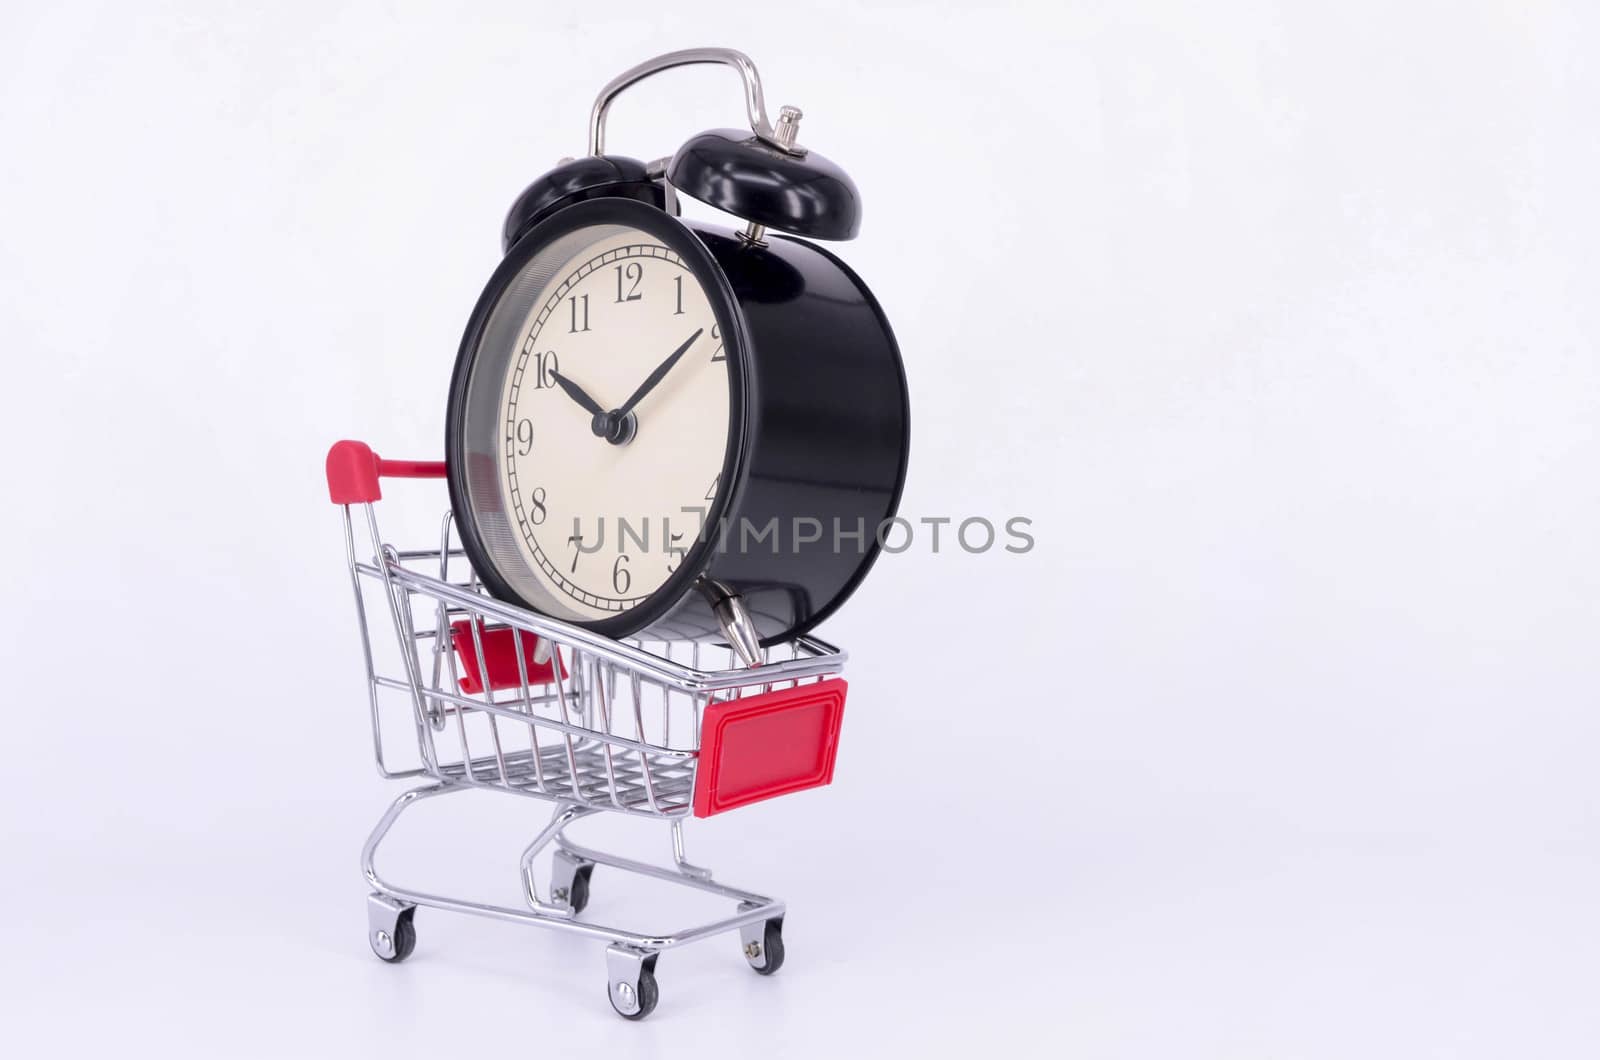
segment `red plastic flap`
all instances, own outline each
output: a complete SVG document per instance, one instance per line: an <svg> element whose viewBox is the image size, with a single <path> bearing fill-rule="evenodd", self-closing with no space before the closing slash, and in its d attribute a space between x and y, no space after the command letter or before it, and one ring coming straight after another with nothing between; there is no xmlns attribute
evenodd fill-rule
<svg viewBox="0 0 1600 1060"><path fill-rule="evenodd" d="M705 817L773 797L831 783L848 682L837 678L710 705L704 716L693 806L696 817Z"/></svg>
<svg viewBox="0 0 1600 1060"><path fill-rule="evenodd" d="M479 627L484 659L488 667L490 690L495 691L522 686L515 643L511 637L515 631L522 639L524 665L530 686L548 684L553 680L553 665L560 661L558 649L552 649L551 659L543 664L535 663L535 651L541 639L529 632L503 628L484 630L481 623ZM460 680L461 691L470 695L480 694L483 690L476 647L468 620L459 620L451 624L451 640L461 662L463 675ZM560 672L563 680L568 674L562 661Z"/></svg>

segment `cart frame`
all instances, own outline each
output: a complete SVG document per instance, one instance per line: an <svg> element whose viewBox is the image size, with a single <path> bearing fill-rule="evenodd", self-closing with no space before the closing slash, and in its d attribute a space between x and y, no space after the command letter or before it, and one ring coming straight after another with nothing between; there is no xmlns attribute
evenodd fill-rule
<svg viewBox="0 0 1600 1060"><path fill-rule="evenodd" d="M661 951L737 930L746 962L760 975L774 974L783 963L783 901L713 880L712 871L686 860L682 819L830 782L844 695L844 652L811 636L783 649L791 658L772 660L728 630L728 646L644 641L620 642L497 600L485 594L474 573L452 582L450 565L467 566L447 512L437 548L401 551L383 542L374 510L380 477L443 478L443 463L382 460L361 442L338 442L327 456L330 497L339 506L365 661L376 767L383 778L428 780L394 798L367 838L360 860L368 883L368 941L377 956L392 963L406 959L415 947L414 913L421 906L550 928L605 941L609 1003L625 1018L642 1019L660 997L654 971ZM518 866L526 909L439 894L390 882L376 870L377 851L405 811L422 801L475 788L492 788L553 803L550 820L522 851ZM732 915L668 932L645 932L578 919L588 902L590 878L596 866L679 885L737 903ZM664 820L670 828L671 864L653 864L575 843L565 834L573 823L606 811ZM715 768L701 769L724 723L747 726L738 773L749 774L752 737L759 746L776 718L788 746L748 790L716 790ZM406 699L420 764L399 768L386 753L383 695ZM387 671L375 658L367 591L380 589L394 626L402 676ZM794 725L815 733L816 760L794 773ZM372 543L372 559L358 558L356 507ZM550 850L550 887L538 887L534 864ZM453 721L460 751L445 746ZM528 739L526 750L510 748L518 734ZM712 656L726 660L726 667L704 666ZM437 563L437 578L417 568Z"/></svg>

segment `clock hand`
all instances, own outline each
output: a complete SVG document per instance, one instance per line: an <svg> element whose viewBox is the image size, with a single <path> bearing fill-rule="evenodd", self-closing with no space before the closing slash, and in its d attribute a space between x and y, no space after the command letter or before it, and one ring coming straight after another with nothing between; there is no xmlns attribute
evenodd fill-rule
<svg viewBox="0 0 1600 1060"><path fill-rule="evenodd" d="M550 375L571 399L587 411L596 416L602 416L606 413L599 404L577 384L551 368Z"/></svg>
<svg viewBox="0 0 1600 1060"><path fill-rule="evenodd" d="M643 398L655 388L701 335L704 329L697 330L660 364L623 405L611 413L613 418L619 420L627 416Z"/></svg>

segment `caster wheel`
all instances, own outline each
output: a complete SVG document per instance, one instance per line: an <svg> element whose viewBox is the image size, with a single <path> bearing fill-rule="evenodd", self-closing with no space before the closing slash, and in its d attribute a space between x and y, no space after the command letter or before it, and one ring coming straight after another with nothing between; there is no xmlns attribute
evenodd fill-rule
<svg viewBox="0 0 1600 1060"><path fill-rule="evenodd" d="M589 902L590 894L590 880L594 868L594 864L586 864L576 870L569 890L568 901L574 915L581 914Z"/></svg>
<svg viewBox="0 0 1600 1060"><path fill-rule="evenodd" d="M369 937L369 941L375 954L381 959L390 963L399 963L411 955L414 950L416 942L416 935L413 923L414 908L409 908L400 913L394 923L392 931L375 930Z"/></svg>
<svg viewBox="0 0 1600 1060"><path fill-rule="evenodd" d="M624 1018L633 1021L642 1020L654 1010L659 999L659 990L651 967L641 967L636 987L625 982L608 985L608 997L614 1010Z"/></svg>
<svg viewBox="0 0 1600 1060"><path fill-rule="evenodd" d="M752 941L745 944L744 953L753 970L764 976L775 974L783 965L785 953L782 937L782 918L775 918L764 922L760 943Z"/></svg>

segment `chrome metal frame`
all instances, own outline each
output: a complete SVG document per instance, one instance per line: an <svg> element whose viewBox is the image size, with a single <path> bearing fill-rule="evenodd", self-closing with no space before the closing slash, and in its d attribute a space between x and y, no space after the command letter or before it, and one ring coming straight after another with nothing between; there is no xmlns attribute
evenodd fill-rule
<svg viewBox="0 0 1600 1060"><path fill-rule="evenodd" d="M654 965L659 952L726 932L739 932L747 961L765 973L762 930L785 915L782 901L713 881L711 872L686 860L681 823L692 812L702 712L712 703L837 676L847 660L844 652L814 637L802 638L755 667L726 645L616 640L492 599L471 572L453 581L466 562L447 512L436 548L402 551L383 543L372 503L362 505L372 549L371 560L358 559L353 505L341 506L347 560L359 623L378 773L385 778L429 780L393 799L362 848L362 867L369 884L369 941L384 960L404 959L415 936L410 921L417 905L562 930L606 941L610 1002L622 1015L639 1019L655 1004ZM424 891L388 881L376 869L377 850L406 809L421 801L474 788L487 788L552 802L551 820L522 851L519 868L526 908L515 908ZM575 879L597 865L695 889L737 903L734 915L668 932L644 932L582 920L573 903ZM576 844L565 835L569 825L603 811L663 820L670 826L671 865L652 864ZM461 629L468 630L477 673L491 686L487 639L497 635L514 648L518 681L513 687L468 692L457 664ZM398 765L386 739L385 698L401 701L418 764ZM381 592L393 623L397 660L380 661L372 631L368 592ZM535 862L551 851L551 884L545 892L535 883ZM525 636L537 637L529 653Z"/></svg>

